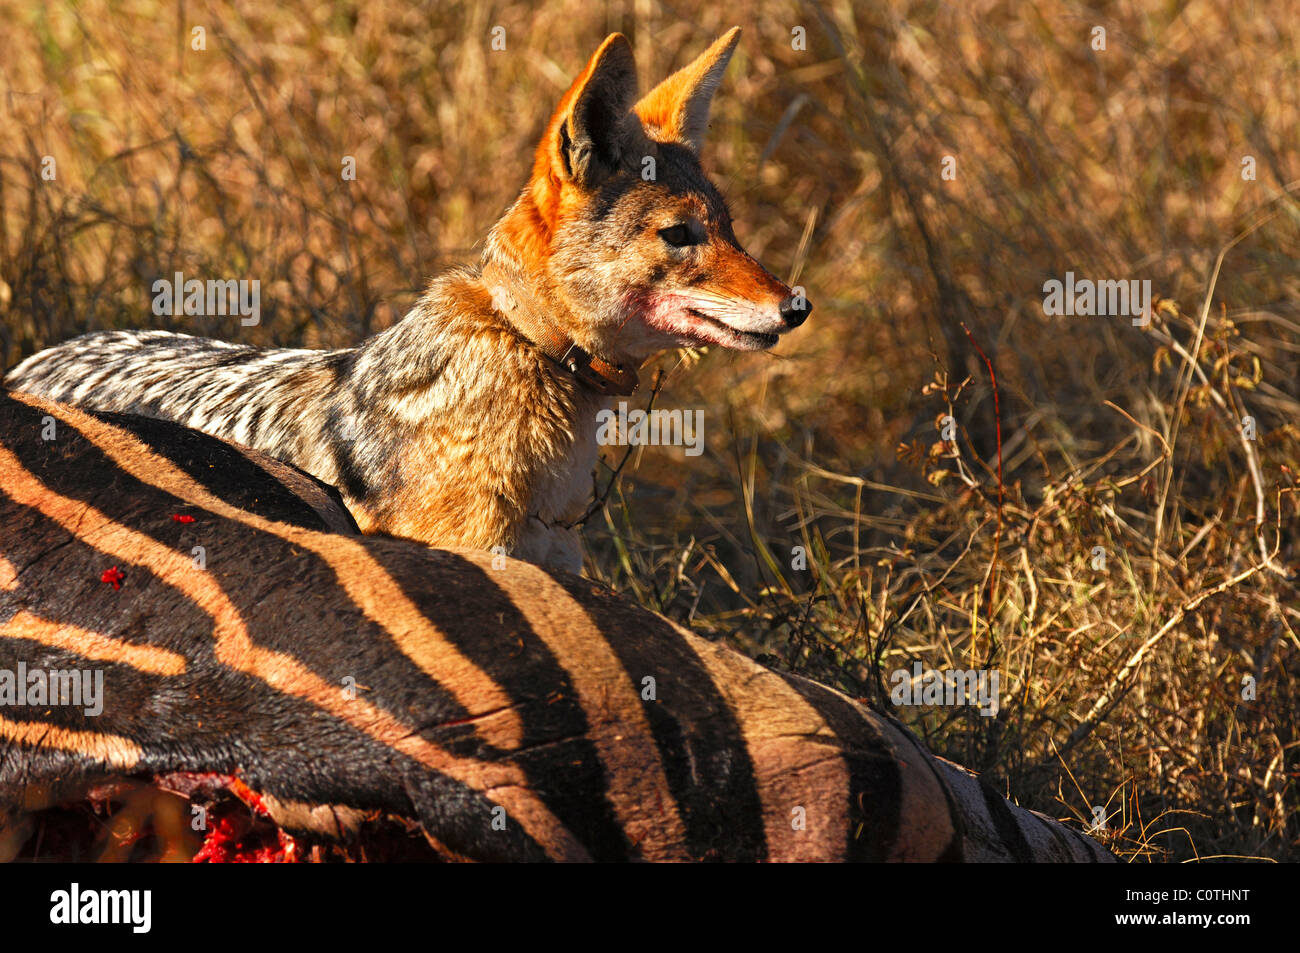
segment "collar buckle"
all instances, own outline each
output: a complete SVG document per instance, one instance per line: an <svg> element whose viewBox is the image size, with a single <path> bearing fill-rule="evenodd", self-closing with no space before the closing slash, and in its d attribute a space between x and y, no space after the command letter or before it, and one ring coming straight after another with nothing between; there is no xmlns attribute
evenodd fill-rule
<svg viewBox="0 0 1300 953"><path fill-rule="evenodd" d="M605 395L629 396L636 389L638 382L636 375L620 365L613 365L594 357L578 344L572 343L558 359L559 364L581 382Z"/></svg>

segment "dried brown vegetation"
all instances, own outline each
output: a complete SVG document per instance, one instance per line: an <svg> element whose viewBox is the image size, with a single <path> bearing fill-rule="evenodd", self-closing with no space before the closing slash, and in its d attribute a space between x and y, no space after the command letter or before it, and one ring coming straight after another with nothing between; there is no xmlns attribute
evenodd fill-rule
<svg viewBox="0 0 1300 953"><path fill-rule="evenodd" d="M805 285L817 312L775 355L665 357L660 406L705 408L707 452L683 462L680 448L637 449L588 532L591 572L650 606L789 667L889 705L887 675L918 660L937 668L997 667L1003 678L1002 713L993 720L964 709L898 709L937 751L996 777L1019 803L1087 821L1105 807L1108 845L1137 859L1295 858L1300 670L1296 471L1300 466L1300 153L1300 77L1294 1L1255 7L1249 17L1229 3L1083 5L1042 2L807 4L769 0L717 9L638 0L595 8L571 1L493 6L464 3L0 3L0 365L92 327L163 327L232 339L303 346L347 345L399 318L428 274L476 256L476 244L525 179L533 142L571 75L610 29L631 35L644 80L663 75L735 21L747 30L716 104L706 160L728 198L745 246L781 277ZM231 318L155 318L148 309L152 279L174 272L262 280L263 324L247 329ZM1099 279L1149 278L1162 303L1146 329L1121 318L1046 317L1042 283L1070 271ZM935 422L951 413L959 430L944 442ZM356 181L340 179L343 156L356 157ZM506 27L506 51L489 48L495 25ZM55 157L58 178L42 179L42 157ZM205 29L206 50L191 49L192 27ZM793 28L806 29L807 50L792 49ZM1106 50L1093 49L1093 27L1106 27Z"/></svg>

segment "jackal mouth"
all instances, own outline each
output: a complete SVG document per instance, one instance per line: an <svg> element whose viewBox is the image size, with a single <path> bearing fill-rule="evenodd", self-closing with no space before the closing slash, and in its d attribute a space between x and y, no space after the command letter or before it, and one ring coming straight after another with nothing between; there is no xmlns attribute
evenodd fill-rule
<svg viewBox="0 0 1300 953"><path fill-rule="evenodd" d="M737 349L750 350L765 350L774 346L778 341L779 335L775 333L755 332L741 330L693 307L687 307L686 312L710 327L722 332L723 336L735 339L738 343L732 346Z"/></svg>

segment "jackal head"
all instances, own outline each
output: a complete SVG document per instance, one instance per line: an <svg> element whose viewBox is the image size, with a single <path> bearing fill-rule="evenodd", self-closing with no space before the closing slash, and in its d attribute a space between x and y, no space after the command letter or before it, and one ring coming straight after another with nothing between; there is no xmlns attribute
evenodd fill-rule
<svg viewBox="0 0 1300 953"><path fill-rule="evenodd" d="M803 323L812 306L748 255L737 241L724 199L702 170L699 157L712 98L738 40L740 29L735 27L692 62L639 99L632 49L623 34L609 35L563 97L536 151L532 176L518 200L494 230L485 256L514 262L569 311L555 318L574 341L597 355L637 364L658 351L678 346L718 345L737 350L770 349L781 334Z"/></svg>

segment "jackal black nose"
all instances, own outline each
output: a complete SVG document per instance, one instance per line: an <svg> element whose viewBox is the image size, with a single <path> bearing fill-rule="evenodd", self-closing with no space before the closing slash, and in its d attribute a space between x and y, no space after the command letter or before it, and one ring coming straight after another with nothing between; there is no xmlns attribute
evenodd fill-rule
<svg viewBox="0 0 1300 953"><path fill-rule="evenodd" d="M790 329L797 328L807 319L812 309L811 303L801 295L791 295L783 300L779 306L780 315Z"/></svg>

